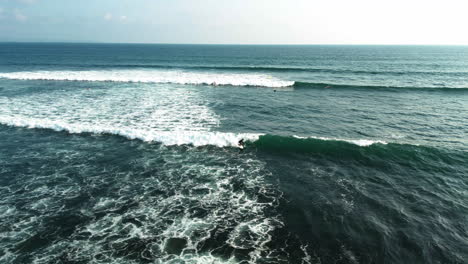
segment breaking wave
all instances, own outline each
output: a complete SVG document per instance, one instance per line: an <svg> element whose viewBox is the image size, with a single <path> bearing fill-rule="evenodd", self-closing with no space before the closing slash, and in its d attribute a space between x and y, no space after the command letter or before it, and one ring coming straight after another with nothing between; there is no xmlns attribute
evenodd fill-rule
<svg viewBox="0 0 468 264"><path fill-rule="evenodd" d="M172 64L137 63L126 63L120 64L113 62L111 63L81 63L77 64L73 63L29 63L28 66L43 67L66 67L74 69L92 68L99 69L157 69L168 70L172 69L187 70L221 70L225 71L258 72L294 72L317 73L348 74L377 75L392 75L396 76L407 75L432 75L434 74L448 76L466 77L468 75L468 71L460 70L449 71L427 70L415 70L411 71L391 70L362 69L362 70L342 68L316 67L303 67L297 66L271 65L194 65ZM11 63L13 65L24 66L20 63Z"/></svg>
<svg viewBox="0 0 468 264"><path fill-rule="evenodd" d="M9 126L42 129L50 129L56 131L64 131L73 134L89 133L96 134L106 134L122 136L129 139L136 139L148 142L159 142L165 145L185 145L202 146L211 145L221 147L233 147L237 146L239 140L242 139L258 146L262 146L266 144L270 146L281 145L285 144L293 146L296 144L302 144L310 140L338 142L343 142L363 147L369 146L375 144L387 144L387 142L379 140L359 139L344 139L321 137L303 137L295 136L289 137L272 135L257 133L238 133L210 131L160 131L130 128L106 125L98 125L88 124L84 125L44 119L26 118L0 117L0 123ZM283 149L289 149L286 145Z"/></svg>
<svg viewBox="0 0 468 264"><path fill-rule="evenodd" d="M104 70L72 71L30 71L20 72L0 73L0 78L14 79L19 80L45 80L68 81L110 82L126 82L187 84L196 85L220 85L243 86L271 87L273 88L288 87L294 85L294 81L289 81L283 80L264 74L242 73L229 73L195 72L176 70Z"/></svg>
<svg viewBox="0 0 468 264"><path fill-rule="evenodd" d="M46 129L74 134L100 134L121 136L131 140L140 140L146 142L157 142L166 146L185 145L199 147L208 146L223 147L237 147L240 139L246 140L246 152L257 151L281 155L302 154L324 156L342 161L351 160L358 162L370 163L391 161L400 162L413 162L420 165L421 159L438 161L442 157L447 157L447 162L466 160L468 152L451 151L444 153L448 150L427 146L389 142L381 140L361 139L347 139L328 137L319 137L313 136L307 137L274 135L257 133L243 133L208 131L161 131L130 128L106 125L76 124L59 121L41 119L0 117L0 124L15 127L21 127L33 129Z"/></svg>
<svg viewBox="0 0 468 264"><path fill-rule="evenodd" d="M0 123L5 125L19 127L43 129L50 129L56 131L63 131L74 134L88 133L97 134L106 134L122 136L129 139L136 139L148 142L159 142L165 145L190 145L197 146L212 145L220 147L236 146L239 139L242 138L249 141L256 141L261 134L235 133L214 132L204 131L159 131L121 127L106 125L97 125L89 124L83 125L51 120L28 118L19 118L0 117Z"/></svg>
<svg viewBox="0 0 468 264"><path fill-rule="evenodd" d="M0 78L16 80L35 80L58 81L99 82L145 83L168 84L193 85L232 86L263 87L277 88L292 87L296 89L306 88L311 89L320 89L324 88L335 89L393 90L414 90L412 89L435 91L468 91L468 87L466 85L450 87L437 85L424 87L402 86L385 86L361 84L347 84L297 81L285 80L272 76L264 72L244 72L240 73L228 72L210 72L211 68L206 69L200 68L207 71L189 71L179 68L169 68L153 69L140 68L136 69L116 69L94 70L44 71L29 71L0 73ZM252 68L258 70L264 70L262 69Z"/></svg>

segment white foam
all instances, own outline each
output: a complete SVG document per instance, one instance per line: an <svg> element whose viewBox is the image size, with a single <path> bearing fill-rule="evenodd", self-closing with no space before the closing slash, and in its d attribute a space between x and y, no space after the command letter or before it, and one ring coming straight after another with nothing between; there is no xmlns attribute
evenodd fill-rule
<svg viewBox="0 0 468 264"><path fill-rule="evenodd" d="M60 71L28 71L20 72L0 73L0 78L27 80L46 80L69 81L84 81L107 82L130 82L153 83L191 84L196 85L200 84L211 85L255 86L278 88L292 86L295 81L287 81L272 77L265 74L237 73L192 72L188 71L172 70L148 70L141 69L137 70L116 70Z"/></svg>
<svg viewBox="0 0 468 264"><path fill-rule="evenodd" d="M183 144L206 145L211 141L215 145L224 146L233 145L236 139L234 134L224 133L201 133L211 131L219 125L219 116L207 106L207 98L195 91L188 91L182 88L167 89L163 87L135 87L122 89L112 89L104 91L82 89L73 91L69 94L64 95L62 91L52 91L48 93L33 93L14 98L0 97L0 123L7 125L20 127L50 129L57 131L66 131L70 133L78 133L113 134L122 136L132 139L139 139L145 141L157 141L169 145Z"/></svg>
<svg viewBox="0 0 468 264"><path fill-rule="evenodd" d="M4 205L0 205L0 219L6 217L13 215L17 212L16 208L13 206Z"/></svg>
<svg viewBox="0 0 468 264"><path fill-rule="evenodd" d="M387 142L380 140L374 140L362 139L359 139L355 140L342 140L344 141L355 144L361 146L369 146L375 144L382 144L386 145L387 143Z"/></svg>
<svg viewBox="0 0 468 264"><path fill-rule="evenodd" d="M387 142L380 140L360 139L348 139L336 138L320 137L312 136L308 137L304 137L295 135L293 137L300 139L305 139L310 138L323 140L328 141L342 141L354 144L360 146L364 146L362 147L369 146L375 144L384 144L384 145L388 144Z"/></svg>
<svg viewBox="0 0 468 264"><path fill-rule="evenodd" d="M122 136L131 139L137 139L148 142L159 142L165 145L190 145L197 146L212 145L220 147L237 146L239 140L242 138L247 141L256 141L261 134L245 133L232 133L201 131L161 131L146 129L139 129L101 125L81 124L76 124L45 119L27 118L16 118L0 116L0 123L10 126L32 128L47 129L51 129L55 131L65 131L74 134L86 133L103 134L110 134Z"/></svg>

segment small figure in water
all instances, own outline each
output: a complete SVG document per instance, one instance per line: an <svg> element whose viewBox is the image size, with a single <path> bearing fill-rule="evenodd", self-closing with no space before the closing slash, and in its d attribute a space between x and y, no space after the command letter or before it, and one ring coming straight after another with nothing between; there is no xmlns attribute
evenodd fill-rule
<svg viewBox="0 0 468 264"><path fill-rule="evenodd" d="M238 146L240 149L244 149L245 143L244 144L244 139L242 139L238 141Z"/></svg>

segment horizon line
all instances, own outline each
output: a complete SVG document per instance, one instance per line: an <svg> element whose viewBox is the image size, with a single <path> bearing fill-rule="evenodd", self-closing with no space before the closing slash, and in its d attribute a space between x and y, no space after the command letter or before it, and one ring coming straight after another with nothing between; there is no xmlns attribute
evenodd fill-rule
<svg viewBox="0 0 468 264"><path fill-rule="evenodd" d="M0 43L5 44L5 43L38 44L110 44L133 45L202 45L235 46L300 46L468 46L468 44L403 44L405 43L397 44L388 44L378 43L366 44L362 43L362 44L351 43L347 44L341 43L311 43L307 44L291 43L183 43L161 42L108 42L86 41L1 41L0 39Z"/></svg>

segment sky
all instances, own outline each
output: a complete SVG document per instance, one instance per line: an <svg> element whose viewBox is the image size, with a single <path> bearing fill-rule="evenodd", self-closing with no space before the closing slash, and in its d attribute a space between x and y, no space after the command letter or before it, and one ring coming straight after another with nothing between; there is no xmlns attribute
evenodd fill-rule
<svg viewBox="0 0 468 264"><path fill-rule="evenodd" d="M0 0L0 41L65 42L151 43L242 44L385 44L468 45L468 0L316 0L69 0Z"/></svg>

